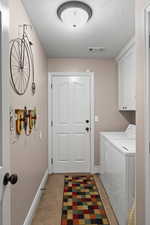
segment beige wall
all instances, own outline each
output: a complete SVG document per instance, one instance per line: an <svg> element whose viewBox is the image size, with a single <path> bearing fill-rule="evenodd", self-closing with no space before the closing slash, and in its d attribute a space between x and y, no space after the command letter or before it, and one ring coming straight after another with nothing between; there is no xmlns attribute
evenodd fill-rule
<svg viewBox="0 0 150 225"><path fill-rule="evenodd" d="M37 90L34 98L31 94L31 83L25 95L21 97L15 94L11 87L9 87L10 93L10 100L12 108L23 108L26 104L27 108L36 106L38 111L37 129L33 133L30 137L26 137L24 134L20 136L15 144L11 144L11 168L13 173L17 173L19 177L19 183L12 188L12 225L22 225L32 202L38 187L41 182L43 176L46 169L47 169L48 157L47 151L48 147L47 132L47 71L47 58L43 50L36 34L34 29L30 34L34 43L33 50L34 48L35 70L35 75L37 86ZM26 13L20 0L10 0L10 39L16 38L18 34L18 25L25 23L29 24L31 23ZM40 130L43 137L41 141L39 136Z"/></svg>
<svg viewBox="0 0 150 225"><path fill-rule="evenodd" d="M137 212L137 225L145 224L144 218L145 208L144 196L145 192L145 183L144 176L145 176L144 172L145 168L144 151L144 91L144 87L145 63L145 56L144 29L144 8L149 1L147 0L136 0L136 53L136 58L137 80L137 147L136 168L136 190Z"/></svg>
<svg viewBox="0 0 150 225"><path fill-rule="evenodd" d="M19 181L17 185L12 188L12 225L22 225L44 173L47 168L47 120L47 59L36 34L33 30L30 34L34 43L35 67L37 90L36 94L33 98L29 87L27 92L24 96L20 97L15 94L10 87L10 94L11 106L14 108L22 108L26 105L28 107L32 107L36 106L39 113L37 129L29 138L23 135L19 138L15 144L11 144L11 164L12 172L17 173L19 177ZM95 72L95 115L99 115L99 121L96 125L95 146L95 163L98 164L99 148L99 137L98 133L101 131L118 131L124 130L128 123L134 119L132 113L121 114L118 110L118 91L117 66L114 60L64 59L49 59L49 72L61 72L65 71L72 72L70 71L78 72L89 70ZM143 147L143 136L140 134L143 129L142 122L143 124L143 111L141 111L143 96L143 77L141 77L138 83L138 91L141 95L138 96L138 113L137 117L139 122L138 129L138 136L141 138L139 144L137 161L138 169L138 174L137 181L141 180L140 185L137 189L138 196L137 199L138 206L142 205L142 209L144 209L143 200L143 193L139 195L140 188L143 188L142 182L143 182L143 163L141 166L141 159L144 164L143 158L143 154L141 150ZM10 39L15 38L18 33L18 25L25 23L30 23L29 19L22 5L21 0L10 0ZM140 207L137 207L139 218L139 222L142 219L143 212ZM41 130L43 135L42 141L39 138L39 134ZM143 63L139 69L143 75ZM137 225L143 224L142 222L137 223ZM141 47L139 41L139 51Z"/></svg>
<svg viewBox="0 0 150 225"><path fill-rule="evenodd" d="M95 73L95 115L99 115L99 122L95 123L96 128L95 129L95 164L99 164L99 131L120 131L125 129L129 121L133 120L133 113L127 113L121 114L118 110L118 86L117 65L115 60L100 60L78 59L49 59L48 68L49 72L81 72L89 70Z"/></svg>

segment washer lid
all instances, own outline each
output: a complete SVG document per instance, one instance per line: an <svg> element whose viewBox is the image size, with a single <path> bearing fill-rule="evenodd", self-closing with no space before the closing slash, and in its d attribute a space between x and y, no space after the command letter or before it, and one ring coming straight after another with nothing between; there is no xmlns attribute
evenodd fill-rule
<svg viewBox="0 0 150 225"><path fill-rule="evenodd" d="M134 156L136 152L136 141L134 140L124 140L126 139L120 140L114 140L110 141L110 139L108 139L116 148L117 150L126 155L131 156L133 155Z"/></svg>

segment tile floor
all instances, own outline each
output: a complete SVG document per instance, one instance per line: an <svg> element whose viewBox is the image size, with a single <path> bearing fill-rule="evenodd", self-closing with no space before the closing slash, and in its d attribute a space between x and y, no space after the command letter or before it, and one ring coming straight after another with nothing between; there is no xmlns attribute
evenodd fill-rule
<svg viewBox="0 0 150 225"><path fill-rule="evenodd" d="M48 180L40 202L39 206L33 219L32 225L61 225L62 202L63 198L64 180L64 175L49 175ZM98 176L95 175L95 179L99 190L99 192L105 208L110 224L111 225L118 225L117 221L114 214L109 202L108 198L102 185Z"/></svg>

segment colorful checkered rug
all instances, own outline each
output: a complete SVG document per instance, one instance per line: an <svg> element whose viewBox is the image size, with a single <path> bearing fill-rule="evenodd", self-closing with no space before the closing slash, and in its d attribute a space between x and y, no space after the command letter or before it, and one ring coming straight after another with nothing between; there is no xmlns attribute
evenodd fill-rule
<svg viewBox="0 0 150 225"><path fill-rule="evenodd" d="M63 209L62 212L62 220L61 225L100 225L98 224L105 225L109 225L109 224L103 204L97 189L95 181L93 176L65 176L64 187Z"/></svg>

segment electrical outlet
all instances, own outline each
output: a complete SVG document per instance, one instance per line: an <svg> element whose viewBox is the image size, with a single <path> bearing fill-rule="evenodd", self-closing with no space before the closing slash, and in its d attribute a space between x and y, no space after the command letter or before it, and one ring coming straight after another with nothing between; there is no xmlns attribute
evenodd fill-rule
<svg viewBox="0 0 150 225"><path fill-rule="evenodd" d="M95 117L95 122L99 122L99 118L96 114Z"/></svg>

